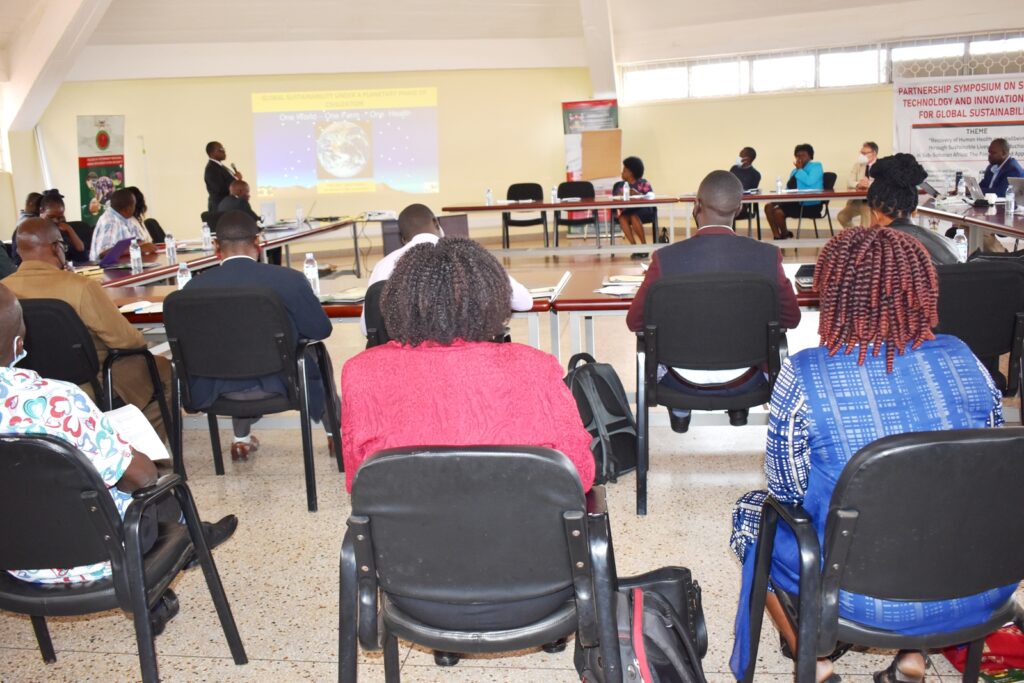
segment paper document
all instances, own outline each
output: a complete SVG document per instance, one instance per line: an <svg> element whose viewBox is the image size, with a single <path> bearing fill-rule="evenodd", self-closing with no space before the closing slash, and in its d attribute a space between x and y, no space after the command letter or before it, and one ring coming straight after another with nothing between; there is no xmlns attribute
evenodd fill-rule
<svg viewBox="0 0 1024 683"><path fill-rule="evenodd" d="M644 275L613 275L604 279L602 283L603 285L624 284L636 284L638 285L642 283L645 277Z"/></svg>
<svg viewBox="0 0 1024 683"><path fill-rule="evenodd" d="M143 413L134 405L128 404L120 408L104 413L118 434L136 450L147 455L152 461L165 460L170 460L170 456L164 444Z"/></svg>
<svg viewBox="0 0 1024 683"><path fill-rule="evenodd" d="M342 291L328 294L321 294L319 297L321 303L357 303L365 300L367 289L366 287L353 287Z"/></svg>
<svg viewBox="0 0 1024 683"><path fill-rule="evenodd" d="M152 302L145 300L125 304L119 307L119 311L123 313L132 313L136 314L147 313L162 313L163 302Z"/></svg>
<svg viewBox="0 0 1024 683"><path fill-rule="evenodd" d="M607 285L593 291L598 293L615 296L631 296L635 295L638 288L636 285L624 285L619 284L615 285Z"/></svg>

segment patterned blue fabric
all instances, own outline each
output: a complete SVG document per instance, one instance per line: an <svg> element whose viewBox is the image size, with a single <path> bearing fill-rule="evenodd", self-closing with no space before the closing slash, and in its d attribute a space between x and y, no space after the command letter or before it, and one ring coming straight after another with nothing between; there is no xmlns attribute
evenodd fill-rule
<svg viewBox="0 0 1024 683"><path fill-rule="evenodd" d="M769 491L782 501L801 504L814 520L821 544L832 491L848 460L863 446L885 436L902 433L1001 426L1003 422L1001 396L987 371L960 339L940 334L935 339L895 357L893 373L887 373L884 352L877 357L869 355L863 366L857 364L857 354L829 356L824 347L805 350L784 361L771 400L765 470ZM907 634L952 630L983 620L1015 590L1014 585L961 600L918 603L892 601L840 592L840 616L855 622ZM731 544L744 566L742 591L736 622L736 640L731 666L739 679L746 666L749 645L748 616L754 554L765 490L744 494L734 510ZM797 545L791 530L781 525L776 536L771 573L773 581L784 591L798 593L799 584Z"/></svg>

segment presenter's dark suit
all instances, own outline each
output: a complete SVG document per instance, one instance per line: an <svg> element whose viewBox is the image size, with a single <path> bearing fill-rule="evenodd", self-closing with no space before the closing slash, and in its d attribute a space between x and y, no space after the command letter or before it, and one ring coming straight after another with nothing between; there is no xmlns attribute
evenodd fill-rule
<svg viewBox="0 0 1024 683"><path fill-rule="evenodd" d="M984 175L979 184L983 192L988 193L994 193L1000 197L1004 197L1009 183L1008 178L1015 178L1024 177L1024 169L1018 161L1013 157L1009 157L997 171L993 173L993 168L990 166L985 170ZM1022 198L1016 198L1019 204Z"/></svg>
<svg viewBox="0 0 1024 683"><path fill-rule="evenodd" d="M299 271L258 262L248 257L234 257L225 260L220 266L203 272L188 283L185 289L224 289L246 287L258 287L272 289L277 293L286 309L293 327L292 341L296 343L298 338L318 340L329 337L332 331L331 323L305 277ZM277 374L249 379L225 380L199 377L193 379L190 390L194 403L200 408L208 406L223 393L259 387L265 391L285 395L287 391L283 378ZM322 416L325 403L319 369L312 354L307 354L306 365L310 415L318 419Z"/></svg>
<svg viewBox="0 0 1024 683"><path fill-rule="evenodd" d="M707 226L699 230L694 237L657 250L653 254L651 264L627 314L627 325L631 331L640 331L644 325L644 305L648 288L663 276L723 272L748 272L776 279L779 299L780 326L787 329L795 328L800 320L800 312L792 285L783 271L781 250L768 244L738 235L731 228L720 226Z"/></svg>
<svg viewBox="0 0 1024 683"><path fill-rule="evenodd" d="M214 212L218 210L218 206L220 202L224 197L229 196L229 186L235 179L234 175L226 168L221 164L211 158L205 167L204 178L208 194L208 211Z"/></svg>
<svg viewBox="0 0 1024 683"><path fill-rule="evenodd" d="M250 202L246 199L240 197L236 197L229 195L221 199L216 209L217 213L221 216L230 211L237 210L241 211L258 222L262 218L252 210ZM271 264L277 265L281 265L281 247L266 250L266 261Z"/></svg>

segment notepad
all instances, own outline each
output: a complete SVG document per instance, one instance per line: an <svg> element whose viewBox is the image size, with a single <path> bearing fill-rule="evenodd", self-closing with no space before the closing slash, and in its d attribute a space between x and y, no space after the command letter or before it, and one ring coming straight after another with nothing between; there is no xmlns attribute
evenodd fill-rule
<svg viewBox="0 0 1024 683"><path fill-rule="evenodd" d="M342 291L328 294L322 294L318 297L321 303L358 303L365 300L367 289L366 287L353 287Z"/></svg>
<svg viewBox="0 0 1024 683"><path fill-rule="evenodd" d="M624 285L619 284L615 285L607 285L595 290L595 293L599 293L614 296L622 296L622 297L635 295L638 288L636 285Z"/></svg>
<svg viewBox="0 0 1024 683"><path fill-rule="evenodd" d="M643 282L645 275L614 275L604 278L602 285L633 284L638 285Z"/></svg>
<svg viewBox="0 0 1024 683"><path fill-rule="evenodd" d="M136 450L148 456L151 461L170 460L170 456L164 444L143 413L135 405L127 404L120 408L105 412L104 416L109 420L120 437L126 441Z"/></svg>

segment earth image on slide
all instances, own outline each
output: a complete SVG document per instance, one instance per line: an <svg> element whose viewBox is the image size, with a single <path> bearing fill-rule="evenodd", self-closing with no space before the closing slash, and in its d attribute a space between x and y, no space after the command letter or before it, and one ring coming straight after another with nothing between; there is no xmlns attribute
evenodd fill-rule
<svg viewBox="0 0 1024 683"><path fill-rule="evenodd" d="M326 126L320 131L317 141L317 157L323 169L338 178L351 178L359 175L371 159L371 144L363 128L349 121L336 121Z"/></svg>

